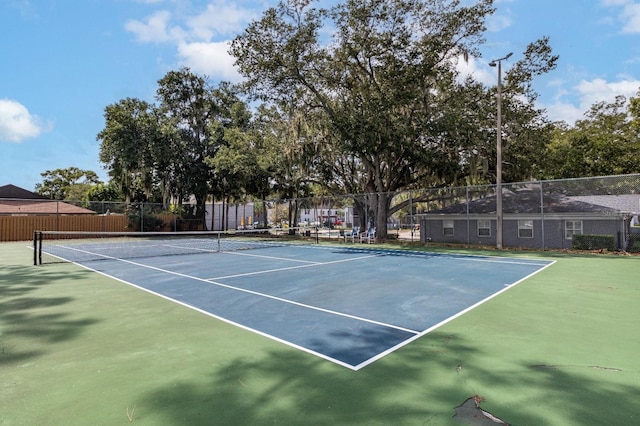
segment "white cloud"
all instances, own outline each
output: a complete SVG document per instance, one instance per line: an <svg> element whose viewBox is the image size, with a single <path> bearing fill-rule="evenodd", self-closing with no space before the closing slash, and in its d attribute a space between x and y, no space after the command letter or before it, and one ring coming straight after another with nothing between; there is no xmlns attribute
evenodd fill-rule
<svg viewBox="0 0 640 426"><path fill-rule="evenodd" d="M498 32L512 26L513 22L512 18L509 16L503 14L501 15L494 15L487 18L487 30L491 32Z"/></svg>
<svg viewBox="0 0 640 426"><path fill-rule="evenodd" d="M220 1L216 2L208 5L205 11L189 19L187 23L190 29L190 33L194 39L205 41L209 41L216 36L232 36L240 32L250 20L255 16L252 10L238 8L235 3L225 4Z"/></svg>
<svg viewBox="0 0 640 426"><path fill-rule="evenodd" d="M205 74L213 78L235 82L241 79L233 64L235 60L228 52L229 46L229 39L239 33L256 14L256 9L239 7L237 3L218 0L209 4L202 12L182 20L167 10L158 11L143 20L131 20L126 23L125 29L135 35L137 40L144 43L165 43L174 45L181 66L186 66L196 72ZM172 20L180 21L172 24Z"/></svg>
<svg viewBox="0 0 640 426"><path fill-rule="evenodd" d="M548 118L553 121L563 121L571 125L572 125L578 120L584 117L585 112L581 108L574 105L570 103L564 102L558 102L547 106L542 106L546 109Z"/></svg>
<svg viewBox="0 0 640 426"><path fill-rule="evenodd" d="M601 0L601 3L605 6L619 6L631 3L633 1L631 0Z"/></svg>
<svg viewBox="0 0 640 426"><path fill-rule="evenodd" d="M459 79L464 80L467 76L471 76L476 80L486 85L493 85L497 84L497 75L496 71L488 66L479 66L479 62L473 57L469 57L466 62L463 57L458 57L455 66L459 73Z"/></svg>
<svg viewBox="0 0 640 426"><path fill-rule="evenodd" d="M640 87L640 80L624 80L616 82L608 82L602 79L597 79L589 81L582 81L575 87L581 99L581 105L588 106L585 111L592 105L597 102L604 101L612 101L617 95L622 95L628 98L634 96Z"/></svg>
<svg viewBox="0 0 640 426"><path fill-rule="evenodd" d="M578 120L584 118L584 114L596 103L601 102L610 102L614 100L616 96L623 95L628 99L637 95L640 85L640 80L625 79L614 82L609 82L603 79L595 79L590 81L582 80L569 91L563 90L559 91L556 95L555 102L549 105L545 105L549 118L553 120L563 120L570 124L574 123ZM569 97L575 99L575 101L567 101Z"/></svg>
<svg viewBox="0 0 640 426"><path fill-rule="evenodd" d="M52 125L44 123L36 116L31 114L25 106L15 100L6 99L0 99L0 142L11 142L18 143L30 138L34 138L44 131L48 130Z"/></svg>
<svg viewBox="0 0 640 426"><path fill-rule="evenodd" d="M638 34L640 33L640 3L631 4L625 5L624 10L622 15L622 19L626 22L622 29L623 33Z"/></svg>
<svg viewBox="0 0 640 426"><path fill-rule="evenodd" d="M241 77L234 65L235 60L228 52L230 42L224 41L222 42L203 42L183 43L178 46L178 53L181 58L182 65L189 67L194 72L207 75L222 80L237 82L241 80Z"/></svg>
<svg viewBox="0 0 640 426"><path fill-rule="evenodd" d="M619 19L622 23L621 32L628 34L640 34L640 3L636 2L633 0L601 0L601 4L606 7L613 7L622 8L622 11L619 15Z"/></svg>
<svg viewBox="0 0 640 426"><path fill-rule="evenodd" d="M126 23L125 28L136 35L138 41L146 43L148 42L159 43L171 41L175 36L175 32L173 32L167 27L171 16L170 12L162 10L164 11L159 11L148 17L144 22L136 20L131 20Z"/></svg>

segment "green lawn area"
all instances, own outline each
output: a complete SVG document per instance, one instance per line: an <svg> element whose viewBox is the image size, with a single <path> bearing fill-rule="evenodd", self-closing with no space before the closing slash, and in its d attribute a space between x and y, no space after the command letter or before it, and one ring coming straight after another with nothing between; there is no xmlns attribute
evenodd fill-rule
<svg viewBox="0 0 640 426"><path fill-rule="evenodd" d="M290 425L460 425L454 417L456 407L475 394L484 399L480 407L512 425L623 425L640 423L638 400L640 390L640 257L557 253L501 253L506 256L551 258L558 262L506 292L427 335L359 371L353 371L101 275L70 264L32 266L32 252L26 243L0 243L0 425Z"/></svg>

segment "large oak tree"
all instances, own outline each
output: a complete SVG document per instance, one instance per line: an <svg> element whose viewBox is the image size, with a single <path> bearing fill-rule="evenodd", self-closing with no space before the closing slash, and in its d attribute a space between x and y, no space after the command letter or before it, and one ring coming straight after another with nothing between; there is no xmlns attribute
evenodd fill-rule
<svg viewBox="0 0 640 426"><path fill-rule="evenodd" d="M307 127L316 130L303 140L320 139L314 146L317 160L309 172L309 179L324 180L325 185L336 192L371 193L377 198L369 215L361 214L360 218L373 216L380 236L385 237L391 197L398 191L417 185L451 184L465 166L464 152L473 153L475 144L486 150L487 137L491 137L491 119L485 115L491 102L490 91L480 90L482 108L474 110L469 98L452 100L455 94L474 95L474 81L460 82L455 67L456 60L477 55L485 28L484 21L494 10L492 0L481 0L470 6L461 6L459 1L437 0L346 0L329 9L316 8L312 0L289 0L269 9L232 42L231 50L246 81L245 87L254 98L276 104L282 111L297 111L315 122ZM525 96L532 77L553 67L556 58L551 55L547 40L541 40L528 48L529 55L512 74L513 88L520 84L518 93L512 92L512 99ZM460 123L473 134L460 132ZM475 126L465 125L467 119Z"/></svg>

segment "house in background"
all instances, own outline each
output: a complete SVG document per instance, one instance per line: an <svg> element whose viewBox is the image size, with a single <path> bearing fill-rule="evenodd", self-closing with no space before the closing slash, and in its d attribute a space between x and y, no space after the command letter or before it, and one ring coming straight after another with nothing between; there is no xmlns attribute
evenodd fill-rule
<svg viewBox="0 0 640 426"><path fill-rule="evenodd" d="M96 212L64 202L51 200L38 194L13 185L8 185L0 186L0 215L5 216L23 216L46 215L95 215Z"/></svg>
<svg viewBox="0 0 640 426"><path fill-rule="evenodd" d="M8 184L9 185L0 186L0 199L46 199L46 198L37 193L28 191L28 190L18 187L14 185Z"/></svg>
<svg viewBox="0 0 640 426"><path fill-rule="evenodd" d="M542 196L540 191L525 188L514 191L503 189L503 246L513 248L532 248L571 249L573 234L606 235L615 236L616 248L626 250L633 247L634 242L640 240L632 225L640 210L640 194L577 196L569 196L558 193L547 193ZM493 195L450 206L419 215L421 242L429 242L495 246L497 225L496 214L496 197Z"/></svg>
<svg viewBox="0 0 640 426"><path fill-rule="evenodd" d="M334 207L327 205L319 204L309 208L300 208L299 223L314 226L330 226L343 225L352 226L354 215L353 207Z"/></svg>

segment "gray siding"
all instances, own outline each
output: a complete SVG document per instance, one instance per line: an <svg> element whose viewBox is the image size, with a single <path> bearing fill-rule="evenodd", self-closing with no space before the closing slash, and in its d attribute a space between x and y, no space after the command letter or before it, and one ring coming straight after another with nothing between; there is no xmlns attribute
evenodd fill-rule
<svg viewBox="0 0 640 426"><path fill-rule="evenodd" d="M529 248L571 249L573 240L565 238L565 220L582 220L582 234L611 235L616 237L616 244L618 248L622 248L622 244L620 232L622 231L622 220L616 217L596 218L580 218L569 217L565 218L552 218L543 220L539 219L533 219L533 238L523 238L518 236L518 219L503 219L503 246L514 248ZM447 243L454 244L487 245L492 246L496 244L496 221L494 216L491 220L491 236L478 236L478 219L454 218L422 218L420 222L420 242L426 242ZM450 236L443 233L443 222L448 219L454 221L454 234Z"/></svg>

